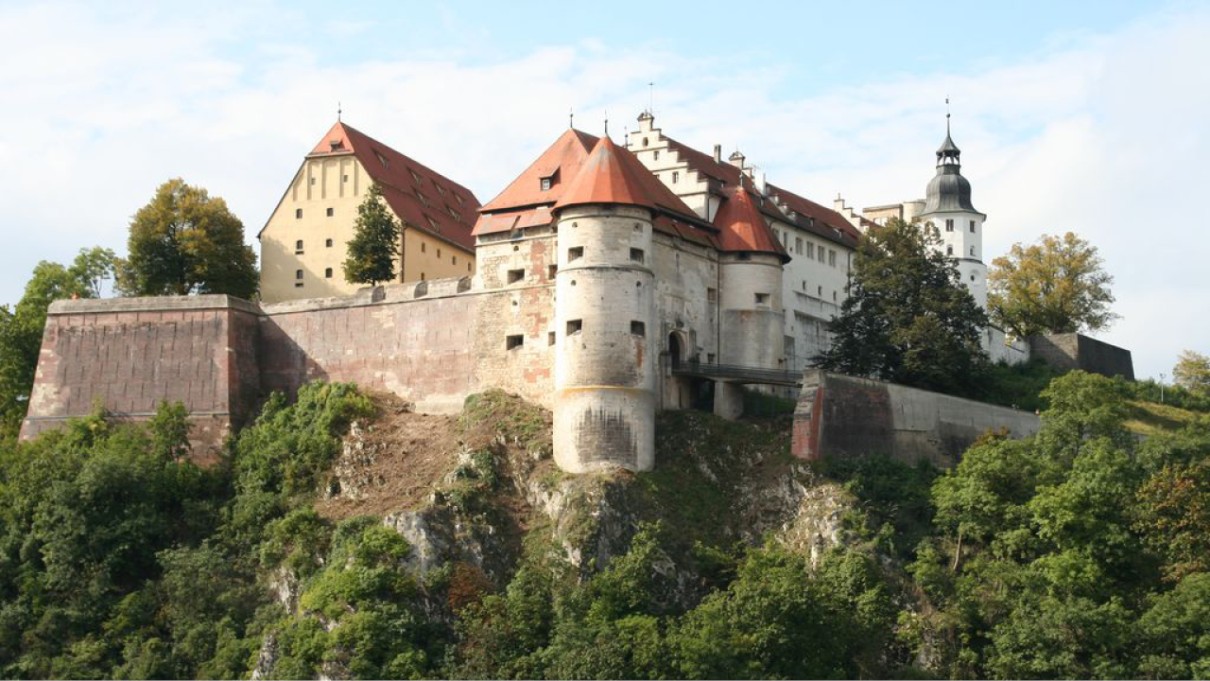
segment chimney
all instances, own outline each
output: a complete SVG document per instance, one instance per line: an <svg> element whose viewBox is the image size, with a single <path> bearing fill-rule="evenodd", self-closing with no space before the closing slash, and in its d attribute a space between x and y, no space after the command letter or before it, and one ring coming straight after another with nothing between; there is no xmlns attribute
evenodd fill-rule
<svg viewBox="0 0 1210 681"><path fill-rule="evenodd" d="M839 193L834 201L834 210L843 214L845 207L845 201Z"/></svg>
<svg viewBox="0 0 1210 681"><path fill-rule="evenodd" d="M744 167L745 156L739 151L737 150L729 156L729 162L734 166L742 170Z"/></svg>
<svg viewBox="0 0 1210 681"><path fill-rule="evenodd" d="M722 144L714 144L713 156L714 160L717 164L722 162Z"/></svg>

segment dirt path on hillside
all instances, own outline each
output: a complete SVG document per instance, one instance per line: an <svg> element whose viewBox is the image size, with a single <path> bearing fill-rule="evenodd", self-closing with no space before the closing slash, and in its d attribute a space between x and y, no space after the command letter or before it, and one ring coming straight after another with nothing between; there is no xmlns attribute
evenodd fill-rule
<svg viewBox="0 0 1210 681"><path fill-rule="evenodd" d="M411 412L409 405L395 395L373 393L372 398L381 411L377 419L355 423L346 437L342 453L333 467L333 481L328 486L329 496L315 504L321 516L336 520L366 514L383 515L396 510L416 507L429 497L439 481L454 468L460 448L458 417L419 414Z"/></svg>

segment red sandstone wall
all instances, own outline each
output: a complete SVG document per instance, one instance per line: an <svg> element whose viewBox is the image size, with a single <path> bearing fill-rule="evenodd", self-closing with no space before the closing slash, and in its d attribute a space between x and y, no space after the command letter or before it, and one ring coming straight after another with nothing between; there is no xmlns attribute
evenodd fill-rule
<svg viewBox="0 0 1210 681"><path fill-rule="evenodd" d="M369 292L338 301L303 301L267 306L260 322L260 349L258 357L262 388L293 393L304 383L315 379L355 383L366 388L389 391L415 403L420 411L457 411L474 387L473 335L475 328L475 296L439 296L412 299L411 285L386 287L388 298L374 302ZM391 301L390 294L400 295Z"/></svg>
<svg viewBox="0 0 1210 681"><path fill-rule="evenodd" d="M26 422L21 437L30 438L45 430L59 426L66 418L87 414L98 404L120 418L141 420L153 415L159 403L181 401L191 410L194 423L195 454L203 460L214 456L230 425L232 412L246 413L256 401L259 390L251 330L255 330L256 307L224 295L128 299L57 301L50 309Z"/></svg>

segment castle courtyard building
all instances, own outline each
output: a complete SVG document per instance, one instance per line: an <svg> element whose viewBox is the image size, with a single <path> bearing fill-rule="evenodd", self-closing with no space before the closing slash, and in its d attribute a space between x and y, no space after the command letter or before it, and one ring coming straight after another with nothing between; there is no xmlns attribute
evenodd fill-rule
<svg viewBox="0 0 1210 681"><path fill-rule="evenodd" d="M471 233L480 203L469 189L338 120L307 155L258 237L261 245L261 299L267 302L349 295L364 285L346 282L343 270L348 241L353 238L358 209L373 182L380 186L387 206L402 227L395 267L397 282L466 276L475 273L474 241Z"/></svg>

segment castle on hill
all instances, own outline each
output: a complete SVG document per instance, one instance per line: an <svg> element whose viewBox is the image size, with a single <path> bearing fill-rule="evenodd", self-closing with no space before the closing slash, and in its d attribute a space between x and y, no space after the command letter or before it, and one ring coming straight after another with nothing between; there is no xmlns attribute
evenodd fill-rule
<svg viewBox="0 0 1210 681"><path fill-rule="evenodd" d="M830 209L758 177L742 154L701 153L665 135L647 111L622 143L567 129L498 195L482 206L466 188L338 121L305 159L262 232L262 301L259 305L222 296L61 301L51 307L24 437L89 411L98 398L110 411L142 419L162 400L182 400L192 412L201 438L217 442L228 429L242 425L268 390L293 391L310 379L350 381L396 393L424 412L455 412L467 395L494 387L509 390L553 410L556 463L574 473L615 465L638 471L654 466L655 411L704 406L727 418L740 415L744 384L795 389L810 358L828 346L828 323L841 309L861 228L874 224L870 219ZM937 230L976 300L986 305L986 267L981 260L984 216L971 205L969 182L960 174L959 151L947 132L918 218ZM356 290L339 275L357 208L372 182L382 185L385 202L402 223L400 282ZM983 342L993 359L1022 362L1029 350L989 327Z"/></svg>

